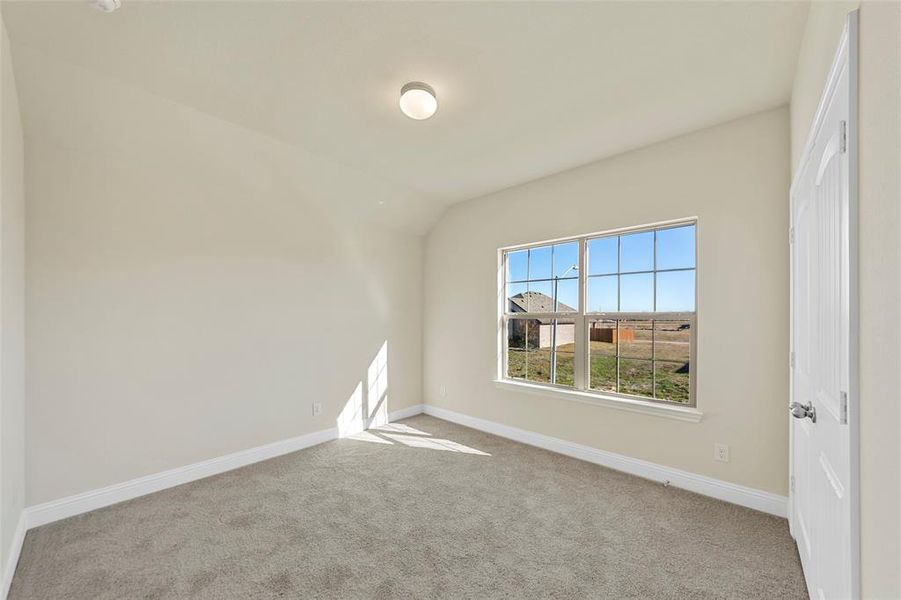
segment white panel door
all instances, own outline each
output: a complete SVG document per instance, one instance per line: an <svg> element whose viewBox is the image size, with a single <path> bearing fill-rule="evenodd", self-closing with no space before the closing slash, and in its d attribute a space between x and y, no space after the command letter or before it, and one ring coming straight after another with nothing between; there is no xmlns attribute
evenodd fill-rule
<svg viewBox="0 0 901 600"><path fill-rule="evenodd" d="M852 324L854 275L851 271L855 220L852 203L852 129L852 63L849 59L851 32L849 26L845 33L804 155L792 188L792 379L790 417L792 446L791 524L812 598L839 599L856 597L856 543L854 539L856 499L855 435L851 403L857 403L851 359L855 354Z"/></svg>

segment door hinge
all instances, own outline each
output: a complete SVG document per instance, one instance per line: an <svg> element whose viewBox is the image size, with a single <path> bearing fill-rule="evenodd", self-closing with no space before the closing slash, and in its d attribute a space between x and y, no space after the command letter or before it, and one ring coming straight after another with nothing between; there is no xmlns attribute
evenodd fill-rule
<svg viewBox="0 0 901 600"><path fill-rule="evenodd" d="M791 368L795 368L796 360L794 351L793 350L790 354L790 366Z"/></svg>
<svg viewBox="0 0 901 600"><path fill-rule="evenodd" d="M840 146L842 154L847 152L847 121L841 121L840 138Z"/></svg>
<svg viewBox="0 0 901 600"><path fill-rule="evenodd" d="M795 492L795 476L791 474L790 479L790 492L793 493Z"/></svg>
<svg viewBox="0 0 901 600"><path fill-rule="evenodd" d="M840 391L840 416L841 424L848 424L848 394L844 391Z"/></svg>
<svg viewBox="0 0 901 600"><path fill-rule="evenodd" d="M795 231L794 227L790 227L789 236L790 245L791 243L792 245L795 241Z"/></svg>

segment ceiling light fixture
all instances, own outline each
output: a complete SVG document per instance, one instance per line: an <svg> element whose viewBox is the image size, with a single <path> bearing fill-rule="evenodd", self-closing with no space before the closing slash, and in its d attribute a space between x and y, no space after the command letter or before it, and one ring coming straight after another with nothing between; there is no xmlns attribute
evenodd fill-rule
<svg viewBox="0 0 901 600"><path fill-rule="evenodd" d="M90 4L97 9L107 13L112 12L120 8L121 4L121 0L91 0Z"/></svg>
<svg viewBox="0 0 901 600"><path fill-rule="evenodd" d="M409 82L402 87L399 103L400 108L403 113L410 118L416 120L424 120L429 118L437 112L438 104L435 92L431 86L421 82Z"/></svg>

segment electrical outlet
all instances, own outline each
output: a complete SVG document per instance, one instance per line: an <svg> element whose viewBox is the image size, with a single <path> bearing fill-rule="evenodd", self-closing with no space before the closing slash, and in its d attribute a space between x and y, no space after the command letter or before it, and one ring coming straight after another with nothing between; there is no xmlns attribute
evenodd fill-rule
<svg viewBox="0 0 901 600"><path fill-rule="evenodd" d="M714 460L721 462L729 462L729 445L716 443L714 446Z"/></svg>
<svg viewBox="0 0 901 600"><path fill-rule="evenodd" d="M439 394L441 398L446 397L447 393L447 389L445 385L441 385L439 389Z"/></svg>
<svg viewBox="0 0 901 600"><path fill-rule="evenodd" d="M312 414L315 418L315 416L320 416L322 413L322 404L319 402L314 402L312 405Z"/></svg>

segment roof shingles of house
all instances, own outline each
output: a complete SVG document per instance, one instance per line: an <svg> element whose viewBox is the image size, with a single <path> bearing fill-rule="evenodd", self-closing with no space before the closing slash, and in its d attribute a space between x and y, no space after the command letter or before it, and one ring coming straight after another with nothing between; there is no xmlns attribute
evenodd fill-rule
<svg viewBox="0 0 901 600"><path fill-rule="evenodd" d="M509 298L511 312L543 313L562 312L575 312L577 310L559 301L555 310L554 299L540 292L524 292L516 295Z"/></svg>

